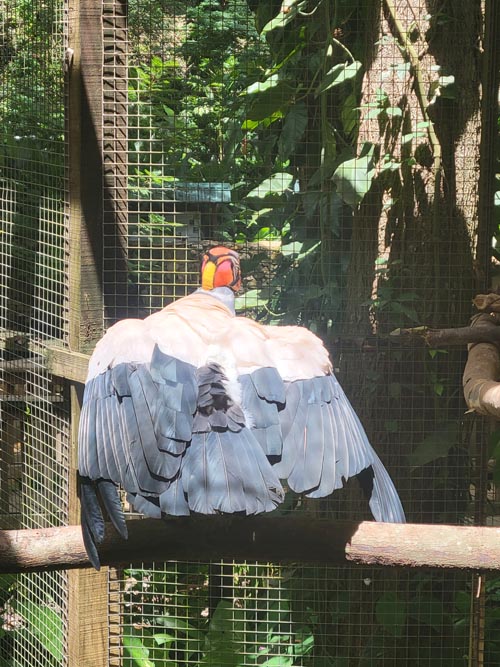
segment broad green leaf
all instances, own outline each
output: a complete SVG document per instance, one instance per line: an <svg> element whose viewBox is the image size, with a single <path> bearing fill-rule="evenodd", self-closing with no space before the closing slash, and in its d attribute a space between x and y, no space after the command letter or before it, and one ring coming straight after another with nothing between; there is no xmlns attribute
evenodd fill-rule
<svg viewBox="0 0 500 667"><path fill-rule="evenodd" d="M242 124L242 130L247 131L251 131L261 127L265 128L268 127L278 120L282 119L284 114L280 109L270 115L263 118L259 120L246 119Z"/></svg>
<svg viewBox="0 0 500 667"><path fill-rule="evenodd" d="M295 18L300 8L306 4L297 0L289 0L281 5L280 12L263 27L260 34L264 35L273 30L283 28Z"/></svg>
<svg viewBox="0 0 500 667"><path fill-rule="evenodd" d="M280 79L278 74L273 74L264 81L262 82L254 82L243 91L242 95L250 95L259 94L264 92L279 85L280 83Z"/></svg>
<svg viewBox="0 0 500 667"><path fill-rule="evenodd" d="M268 303L269 299L269 294L267 290L263 290L253 289L240 296L236 297L235 302L235 310L240 311L260 307Z"/></svg>
<svg viewBox="0 0 500 667"><path fill-rule="evenodd" d="M260 229L253 237L252 240L255 241L263 240L278 239L280 238L280 233L273 228L266 226Z"/></svg>
<svg viewBox="0 0 500 667"><path fill-rule="evenodd" d="M431 597L427 597L424 595L420 595L409 602L408 615L418 620L419 624L428 626L440 633L444 625L448 625L450 620L448 615L445 611L443 601L437 598Z"/></svg>
<svg viewBox="0 0 500 667"><path fill-rule="evenodd" d="M301 139L307 127L308 121L308 113L306 105L302 102L292 106L287 113L283 124L283 128L279 138L278 144L279 154L282 160L287 159L294 151L298 143Z"/></svg>
<svg viewBox="0 0 500 667"><path fill-rule="evenodd" d="M345 98L342 107L341 114L341 118L344 131L347 136L353 135L355 130L357 131L360 115L359 109L357 105L357 98L355 93L353 92Z"/></svg>
<svg viewBox="0 0 500 667"><path fill-rule="evenodd" d="M322 184L333 176L334 170L337 163L337 156L334 154L325 157L324 161L316 171L312 175L308 182L308 186L311 188Z"/></svg>
<svg viewBox="0 0 500 667"><path fill-rule="evenodd" d="M285 80L277 82L275 85L262 88L249 98L250 104L246 114L247 118L254 121L262 121L268 118L270 119L279 113L283 114L285 112L296 92L296 88L289 82Z"/></svg>
<svg viewBox="0 0 500 667"><path fill-rule="evenodd" d="M177 638L173 635L168 634L164 633L155 633L157 634L153 634L153 638L156 643L161 646L163 646L168 645L177 640Z"/></svg>
<svg viewBox="0 0 500 667"><path fill-rule="evenodd" d="M1 574L0 577L0 591L5 591L7 590L16 583L16 576L12 574Z"/></svg>
<svg viewBox="0 0 500 667"><path fill-rule="evenodd" d="M319 209L322 222L327 225L336 233L340 230L342 216L343 212L344 204L337 192L325 192L320 194L319 205Z"/></svg>
<svg viewBox="0 0 500 667"><path fill-rule="evenodd" d="M419 322L418 314L415 309L408 305L404 303L397 301L390 301L390 310L395 313L404 315L411 321L416 323Z"/></svg>
<svg viewBox="0 0 500 667"><path fill-rule="evenodd" d="M309 242L291 242L293 243L286 244L282 246L282 254L285 256L292 257L299 262L311 253L317 250L320 246L322 242L317 242L313 244Z"/></svg>
<svg viewBox="0 0 500 667"><path fill-rule="evenodd" d="M247 198L265 199L270 197L272 198L279 197L286 193L291 191L291 187L293 182L293 176L286 172L278 172L265 179L255 188L248 193Z"/></svg>
<svg viewBox="0 0 500 667"><path fill-rule="evenodd" d="M426 437L409 456L409 461L412 469L422 466L428 463L447 456L451 447L457 445L459 432L459 425L455 422L449 422Z"/></svg>
<svg viewBox="0 0 500 667"><path fill-rule="evenodd" d="M293 656L305 656L313 650L315 643L315 638L313 634L309 630L309 634L301 636L297 634L294 639L293 652Z"/></svg>
<svg viewBox="0 0 500 667"><path fill-rule="evenodd" d="M407 605L406 601L399 599L395 593L387 592L380 597L377 601L375 611L377 622L382 625L385 631L395 637L401 637L407 617Z"/></svg>
<svg viewBox="0 0 500 667"><path fill-rule="evenodd" d="M361 66L361 62L355 61L349 64L345 63L336 65L326 74L316 90L316 96L319 95L333 87L355 78Z"/></svg>
<svg viewBox="0 0 500 667"><path fill-rule="evenodd" d="M186 621L182 619L171 616L161 616L157 618L157 624L169 629L182 632L193 639L201 642L204 637L203 633L199 630L191 625Z"/></svg>
<svg viewBox="0 0 500 667"><path fill-rule="evenodd" d="M291 667L294 663L292 656L280 655L279 656L275 656L264 662L260 663L261 667Z"/></svg>
<svg viewBox="0 0 500 667"><path fill-rule="evenodd" d="M340 165L335 171L332 178L336 185L339 196L349 205L354 208L361 203L364 197L370 188L375 174L375 169L373 161L374 145L365 143L360 157L344 161Z"/></svg>
<svg viewBox="0 0 500 667"><path fill-rule="evenodd" d="M61 661L63 657L64 634L62 618L55 609L47 605L36 604L28 601L23 601L18 603L17 611L21 614L26 621L29 628L43 646L52 656L57 661Z"/></svg>
<svg viewBox="0 0 500 667"><path fill-rule="evenodd" d="M124 658L124 663L126 667L155 667L154 663L149 658L149 649L144 645L141 637L133 627L129 626L124 628L122 639L122 642L125 655Z"/></svg>

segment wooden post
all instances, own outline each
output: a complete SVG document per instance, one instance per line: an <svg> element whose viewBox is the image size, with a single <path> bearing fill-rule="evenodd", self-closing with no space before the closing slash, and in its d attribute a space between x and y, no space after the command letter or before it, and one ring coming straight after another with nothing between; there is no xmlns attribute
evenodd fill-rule
<svg viewBox="0 0 500 667"><path fill-rule="evenodd" d="M102 95L102 4L93 0L71 0L69 15L69 44L73 52L67 79L69 105L67 115L69 143L70 235L69 300L70 311L69 354L79 355L81 351L89 353L102 333L103 312L102 261L103 186L101 137ZM107 567L99 572L71 570L68 574L68 667L108 667ZM71 401L71 419L69 501L70 523L79 524L79 502L77 496L77 432L81 400L81 386L73 383L70 387ZM80 378L72 377L61 368L52 370L73 381Z"/></svg>

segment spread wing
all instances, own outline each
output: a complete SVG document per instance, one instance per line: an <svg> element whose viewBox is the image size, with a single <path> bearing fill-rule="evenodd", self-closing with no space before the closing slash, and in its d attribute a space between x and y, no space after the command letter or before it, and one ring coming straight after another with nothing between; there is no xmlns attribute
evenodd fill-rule
<svg viewBox="0 0 500 667"><path fill-rule="evenodd" d="M150 517L161 517L162 513L181 515L197 512L208 514L223 512L253 514L274 509L284 498L280 481L251 430L226 373L219 363L209 360L214 346L214 323L204 326L200 321L214 305L213 319L218 319L217 330L223 330L224 320L231 317L205 296L202 302L203 312L196 312L188 297L188 308L167 309L144 320L125 320L112 327L98 344L89 364L89 375L85 388L79 428L79 469L83 536L93 566L99 567L97 545L104 539L104 522L101 503L121 536L128 536L118 491L118 484L127 492L127 497L136 510Z"/></svg>
<svg viewBox="0 0 500 667"><path fill-rule="evenodd" d="M265 327L249 319L236 317L214 297L196 293L143 320L126 320L114 325L97 345L90 362L81 415L79 437L79 464L83 535L92 564L99 566L97 547L104 537L103 505L120 534L126 538L126 527L118 492L119 484L136 510L151 517L197 513L239 512L249 514L272 511L284 498L279 479L286 479L291 490L313 497L326 497L351 477L359 475L375 519L382 521L404 521L404 512L391 479L369 442L361 424L332 371L328 354L321 341L304 327Z"/></svg>
<svg viewBox="0 0 500 667"><path fill-rule="evenodd" d="M247 342L242 352L234 348L241 371L248 371L240 376L243 392L243 403L254 419L252 430L266 453L274 464L274 469L293 491L315 498L325 497L343 486L346 480L357 475L368 498L371 511L376 521L405 522L405 516L398 494L390 477L369 441L361 423L335 376L327 352L320 339L311 332L301 327L276 327L262 326L243 318L236 318L235 331L244 330L244 336L233 335L234 340L246 337ZM269 367L255 368L255 360L271 360ZM260 345L263 349L261 356L256 352Z"/></svg>

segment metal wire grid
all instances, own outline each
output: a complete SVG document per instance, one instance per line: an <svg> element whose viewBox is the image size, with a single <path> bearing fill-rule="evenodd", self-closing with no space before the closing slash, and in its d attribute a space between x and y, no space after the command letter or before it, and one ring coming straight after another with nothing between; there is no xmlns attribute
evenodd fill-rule
<svg viewBox="0 0 500 667"><path fill-rule="evenodd" d="M64 524L68 522L69 414L63 383L47 375L44 362L47 343L65 340L68 327L67 283L68 229L65 118L64 62L67 28L67 3L61 0L37 1L13 0L0 6L0 39L2 56L0 68L0 172L1 176L0 199L0 326L1 330L0 393L1 440L0 455L0 527L5 528L40 528ZM67 589L66 572L0 577L0 666L66 665Z"/></svg>
<svg viewBox="0 0 500 667"><path fill-rule="evenodd" d="M272 128L256 124L254 112L243 116L238 101L245 87L264 79L271 64L267 42L255 31L254 17L246 4L233 3L152 3L144 1L129 4L128 36L121 21L119 43L111 26L105 35L108 63L128 55L128 70L122 63L106 72L105 90L119 90L124 103L123 79L128 72L128 191L122 184L124 157L110 142L104 158L117 169L113 190L127 213L128 227L117 234L109 225L104 237L115 268L124 257L128 268L127 315L144 315L185 294L197 280L196 254L211 241L241 240L241 223L256 230L242 248L247 283L240 304L253 316L267 321L305 324L322 335L332 349L335 368L375 446L394 477L411 521L438 523L478 523L480 515L482 425L470 417L464 418L459 385L465 355L447 350L433 353L418 345L403 347L389 337L390 330L413 323L416 309L427 323L464 323L475 285L459 251L465 227L456 226L455 210L442 210L440 236L420 234L418 215L404 224L388 217L378 230L376 202L370 201L355 215L328 190L321 193L320 203L339 224L336 230L317 225L307 211L270 201L271 212L283 221L276 238L264 230L271 213L253 203L251 191L242 196L241 171L254 186L269 173L269 164L251 161L256 152L276 141ZM112 664L144 659L152 664L275 665L466 665L474 638L470 624L478 582L469 577L433 571L414 573L342 568L284 567L251 563L192 563L153 564L111 575L109 590L113 606L110 654ZM370 16L386 30L371 83L395 97L409 81L407 64L397 60L399 49L382 17ZM287 511L305 511L331 518L367 518L367 508L353 483L320 504L290 498ZM313 111L297 154L299 179L288 187L296 194L321 166L317 158L322 109L309 98ZM477 163L470 159L471 145L464 142L457 147L456 187L458 205L473 196ZM218 116L232 147L231 160L225 160L218 143L204 143L202 119ZM361 20L362 3L336 29L334 40L366 29ZM199 80L205 48L220 81L208 92ZM496 579L487 584L486 621L494 628L497 590ZM292 223L305 243L283 248L279 232ZM109 306L123 291L120 270L108 273ZM228 46L219 35L223 59L214 50L214 28L239 34ZM123 120L109 105L104 122L116 133L123 132ZM316 83L314 68L302 70L299 62L295 74L306 88ZM424 122L414 98L407 106L412 122ZM485 664L495 664L495 642L484 650ZM183 98L182 79L192 78L191 97ZM287 191L286 166L275 187ZM358 248L349 266L344 258L351 248ZM349 298L364 292L365 300L360 306ZM337 120L348 112L329 109ZM421 18L424 3L412 3ZM388 84L395 69L402 78ZM309 252L321 240L321 252ZM238 89L235 75L245 79ZM118 315L111 307L109 322ZM232 200L225 198L228 183Z"/></svg>
<svg viewBox="0 0 500 667"><path fill-rule="evenodd" d="M133 659L149 660L151 664L226 665L273 665L283 667L340 664L427 665L462 664L469 649L469 622L470 590L467 576L421 570L417 577L408 573L389 574L385 571L291 565L282 567L261 563L226 563L154 563L144 569L126 569L119 582L122 592L122 603L119 621L122 629L123 665L133 664Z"/></svg>

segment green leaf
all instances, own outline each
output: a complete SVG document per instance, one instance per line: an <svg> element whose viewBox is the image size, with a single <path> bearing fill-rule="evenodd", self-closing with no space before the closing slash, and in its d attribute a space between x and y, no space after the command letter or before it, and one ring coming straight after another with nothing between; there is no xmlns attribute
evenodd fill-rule
<svg viewBox="0 0 500 667"><path fill-rule="evenodd" d="M409 460L412 470L419 467L436 460L447 456L450 449L458 443L459 425L455 422L448 422L440 428L427 436L416 448L409 456Z"/></svg>
<svg viewBox="0 0 500 667"><path fill-rule="evenodd" d="M250 105L246 112L247 119L255 121L260 121L273 116L279 112L283 113L286 109L296 92L296 88L293 83L285 79L280 79L278 74L273 74L263 82L257 82L248 87L243 94L247 96Z"/></svg>
<svg viewBox="0 0 500 667"><path fill-rule="evenodd" d="M169 645L177 639L174 635L170 635L165 633L155 633L157 634L153 634L153 638L156 643L161 646Z"/></svg>
<svg viewBox="0 0 500 667"><path fill-rule="evenodd" d="M62 619L55 609L47 605L36 604L28 601L20 601L17 606L18 613L23 616L31 631L42 645L55 660L59 662L63 660L64 632Z"/></svg>
<svg viewBox="0 0 500 667"><path fill-rule="evenodd" d="M260 82L258 81L253 83L249 86L243 91L242 95L249 95L260 94L266 91L279 85L280 83L280 78L278 74L273 74L264 81Z"/></svg>
<svg viewBox="0 0 500 667"><path fill-rule="evenodd" d="M263 306L269 302L269 294L267 290L263 290L253 289L240 296L236 297L235 302L235 311L242 311Z"/></svg>
<svg viewBox="0 0 500 667"><path fill-rule="evenodd" d="M278 172L265 179L255 188L248 193L247 198L263 199L280 197L287 192L291 192L291 188L293 181L293 176L286 172Z"/></svg>
<svg viewBox="0 0 500 667"><path fill-rule="evenodd" d="M287 159L294 151L298 143L304 134L308 124L308 113L306 105L302 102L292 106L285 117L282 131L279 138L278 145L279 154L281 160Z"/></svg>
<svg viewBox="0 0 500 667"><path fill-rule="evenodd" d="M413 322L419 322L419 318L417 313L415 309L405 304L398 301L390 301L390 308L392 312L405 315L407 318Z"/></svg>
<svg viewBox="0 0 500 667"><path fill-rule="evenodd" d="M402 117L402 112L401 108L397 107L387 107L385 110L386 114L390 117Z"/></svg>
<svg viewBox="0 0 500 667"><path fill-rule="evenodd" d="M283 245L281 250L283 255L286 257L290 257L294 258L298 262L299 262L311 253L315 252L320 246L321 241L311 244L311 242L294 242L287 244Z"/></svg>
<svg viewBox="0 0 500 667"><path fill-rule="evenodd" d="M404 146L410 143L415 139L426 137L426 133L422 131L415 131L402 135L401 140L401 144Z"/></svg>
<svg viewBox="0 0 500 667"><path fill-rule="evenodd" d="M122 642L125 656L124 657L124 663L125 667L155 667L154 663L149 658L149 649L144 646L141 634L131 626L126 626L123 631Z"/></svg>
<svg viewBox="0 0 500 667"><path fill-rule="evenodd" d="M359 61L355 61L349 64L345 63L336 65L328 71L317 88L315 94L317 96L325 92L331 88L339 85L355 78L361 67L361 63Z"/></svg>
<svg viewBox="0 0 500 667"><path fill-rule="evenodd" d="M245 615L243 610L235 608L231 602L223 600L218 605L211 620L205 643L205 654L200 664L209 666L222 665L229 667L236 667L240 662L240 654L244 645L245 635L244 627Z"/></svg>
<svg viewBox="0 0 500 667"><path fill-rule="evenodd" d="M296 17L300 8L307 4L303 2L298 2L298 0L287 0L289 2L283 3L277 16L270 20L261 30L261 34L264 35L273 30L281 28L282 29Z"/></svg>
<svg viewBox="0 0 500 667"><path fill-rule="evenodd" d="M259 664L263 667L291 667L293 664L293 658L290 656L281 655L279 656L275 656L264 662Z"/></svg>
<svg viewBox="0 0 500 667"><path fill-rule="evenodd" d="M349 205L354 208L362 202L364 197L370 188L375 174L375 168L373 160L374 147L373 144L365 143L360 157L344 161L340 165L333 174L332 179L336 185L339 196Z"/></svg>
<svg viewBox="0 0 500 667"><path fill-rule="evenodd" d="M442 631L443 626L449 624L449 619L445 613L443 601L437 598L420 595L409 602L408 615L417 620L421 624L432 628L437 632Z"/></svg>
<svg viewBox="0 0 500 667"><path fill-rule="evenodd" d="M341 114L341 118L344 131L347 136L351 136L354 135L354 131L357 130L360 116L359 109L357 106L357 95L353 92L345 98L342 107Z"/></svg>
<svg viewBox="0 0 500 667"><path fill-rule="evenodd" d="M407 616L407 605L406 601L399 599L395 593L389 592L383 595L377 601L375 611L376 618L378 623L383 626L386 631L394 637L398 637L402 636Z"/></svg>

